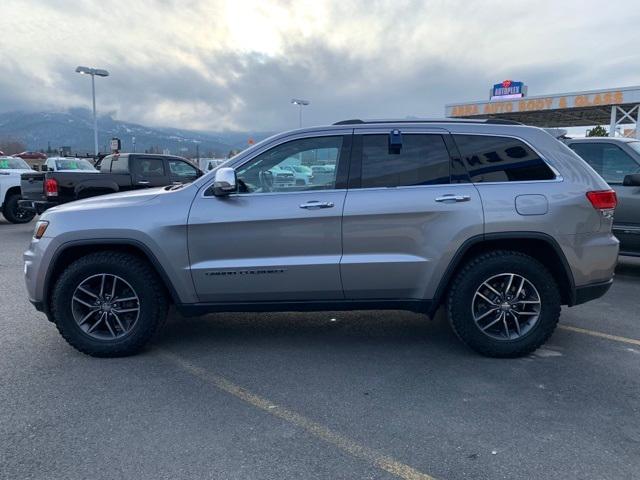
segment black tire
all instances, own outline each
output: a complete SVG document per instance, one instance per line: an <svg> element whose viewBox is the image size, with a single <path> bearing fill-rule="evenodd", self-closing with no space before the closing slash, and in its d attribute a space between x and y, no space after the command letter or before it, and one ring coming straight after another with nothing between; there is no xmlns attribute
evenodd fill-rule
<svg viewBox="0 0 640 480"><path fill-rule="evenodd" d="M167 317L168 301L164 286L156 273L146 261L128 253L103 251L87 255L69 265L58 278L54 287L51 303L51 315L60 333L69 344L81 352L95 357L118 357L136 354L150 342L160 329ZM72 298L77 287L88 277L104 273L122 278L133 288L139 299L139 316L130 331L121 338L105 340L95 339L82 330L74 318L72 310Z"/></svg>
<svg viewBox="0 0 640 480"><path fill-rule="evenodd" d="M10 223L17 224L29 223L35 217L35 212L25 210L19 207L18 202L21 198L21 196L17 194L13 194L7 198L3 206L3 215Z"/></svg>
<svg viewBox="0 0 640 480"><path fill-rule="evenodd" d="M535 259L522 253L502 250L483 254L472 259L459 271L453 280L447 299L447 310L449 322L457 336L470 348L483 355L491 357L510 358L526 355L536 350L551 336L556 327L561 312L561 300L557 283L545 266ZM540 312L536 322L531 326L529 331L514 339L497 339L485 334L474 320L472 311L474 298L477 290L483 283L492 277L508 273L514 273L523 277L536 288L540 301Z"/></svg>

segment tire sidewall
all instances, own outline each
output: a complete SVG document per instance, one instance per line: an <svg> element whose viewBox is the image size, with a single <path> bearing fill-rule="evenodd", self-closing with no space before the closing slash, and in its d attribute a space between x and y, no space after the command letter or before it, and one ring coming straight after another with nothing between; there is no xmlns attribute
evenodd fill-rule
<svg viewBox="0 0 640 480"><path fill-rule="evenodd" d="M160 314L155 301L156 295L153 284L135 269L130 269L118 263L98 262L85 264L77 263L69 267L58 280L54 292L52 307L54 320L63 335L73 345L82 351L96 355L109 355L116 352L129 350L147 342L153 335L159 322ZM117 275L130 284L139 298L140 314L138 319L132 330L123 337L108 341L104 341L90 337L78 326L73 316L71 308L71 300L77 287L88 277L103 273Z"/></svg>
<svg viewBox="0 0 640 480"><path fill-rule="evenodd" d="M560 309L560 299L557 285L553 278L539 262L523 255L511 255L508 254L487 258L464 271L464 276L458 283L457 287L449 299L450 320L454 329L464 342L477 351L494 356L516 356L534 350L548 338L557 323ZM484 334L473 319L472 302L476 291L482 283L493 276L506 273L514 273L522 276L532 283L538 292L541 302L541 312L538 320L531 330L521 337L513 340L496 340Z"/></svg>
<svg viewBox="0 0 640 480"><path fill-rule="evenodd" d="M35 212L29 212L25 218L20 218L16 215L19 209L18 205L18 201L21 199L20 195L14 194L7 198L3 209L3 214L6 219L10 222L14 224L19 224L28 223L33 220L35 216Z"/></svg>

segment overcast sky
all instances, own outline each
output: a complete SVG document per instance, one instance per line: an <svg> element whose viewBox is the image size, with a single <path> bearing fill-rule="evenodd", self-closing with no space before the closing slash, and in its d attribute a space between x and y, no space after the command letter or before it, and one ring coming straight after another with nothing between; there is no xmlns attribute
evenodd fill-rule
<svg viewBox="0 0 640 480"><path fill-rule="evenodd" d="M442 117L446 102L486 99L491 85L506 78L527 82L530 95L640 84L640 1L617 1L517 1L444 1L405 1L339 0L334 2L310 1L92 0L0 0L0 110L59 110L71 107L90 107L90 79L73 72L78 64L108 69L111 77L97 79L98 111L112 113L115 118L151 125L210 130L278 130L297 127L297 109L289 103L293 96L311 100L311 105L305 108L305 125L322 124L342 119L419 116Z"/></svg>

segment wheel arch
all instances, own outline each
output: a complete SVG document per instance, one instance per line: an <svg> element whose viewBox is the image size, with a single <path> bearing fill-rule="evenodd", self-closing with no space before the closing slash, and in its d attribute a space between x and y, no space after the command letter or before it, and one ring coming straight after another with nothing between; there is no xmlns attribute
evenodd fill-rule
<svg viewBox="0 0 640 480"><path fill-rule="evenodd" d="M570 306L576 304L575 295L576 290L573 275L567 260L559 245L553 237L540 232L502 232L479 235L469 239L458 249L440 281L435 294L429 314L433 316L447 295L452 279L470 259L480 254L494 250L510 250L520 252L529 255L542 263L550 272L558 283L562 304Z"/></svg>
<svg viewBox="0 0 640 480"><path fill-rule="evenodd" d="M174 304L179 304L180 300L176 290L161 264L147 246L140 242L130 239L92 239L65 243L55 252L45 278L43 294L43 306L47 314L50 310L51 294L55 281L61 274L66 266L84 255L101 251L118 251L132 254L148 262L159 277Z"/></svg>
<svg viewBox="0 0 640 480"><path fill-rule="evenodd" d="M13 195L21 195L21 187L19 186L15 186L15 185L11 187L6 190L2 203L4 204L9 197Z"/></svg>

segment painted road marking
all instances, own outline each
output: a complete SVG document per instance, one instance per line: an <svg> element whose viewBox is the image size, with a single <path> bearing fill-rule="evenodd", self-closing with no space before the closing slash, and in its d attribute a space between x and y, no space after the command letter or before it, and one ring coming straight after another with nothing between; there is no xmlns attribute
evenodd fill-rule
<svg viewBox="0 0 640 480"><path fill-rule="evenodd" d="M210 372L205 369L192 364L182 357L166 350L161 352L162 356L189 373L227 393L253 406L303 429L312 435L359 459L364 460L385 471L405 480L435 480L434 478L373 449L361 445L339 433L334 431L295 412L280 406L269 400L252 393L221 376Z"/></svg>
<svg viewBox="0 0 640 480"><path fill-rule="evenodd" d="M581 333L592 336L611 340L624 343L640 346L640 340L619 336L608 334L601 332L590 330L572 326L566 325L559 325L558 328L565 330Z"/></svg>

